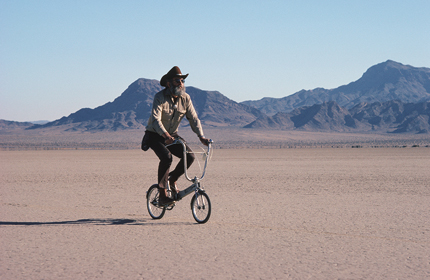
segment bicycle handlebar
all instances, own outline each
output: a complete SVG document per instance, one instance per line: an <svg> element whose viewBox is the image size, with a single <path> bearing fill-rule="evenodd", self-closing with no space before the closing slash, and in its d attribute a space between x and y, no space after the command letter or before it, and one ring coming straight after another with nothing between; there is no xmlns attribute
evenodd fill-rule
<svg viewBox="0 0 430 280"><path fill-rule="evenodd" d="M208 139L207 151L205 152L206 156L203 172L200 178L195 177L194 179L189 178L189 177L187 173L187 153L185 142L180 138L176 138L173 143L166 145L166 147L177 144L181 144L183 147L184 168L184 173L185 177L187 180L192 182L198 180L196 181L202 180L205 175L207 165L210 153L212 149L212 144L215 142L211 139Z"/></svg>

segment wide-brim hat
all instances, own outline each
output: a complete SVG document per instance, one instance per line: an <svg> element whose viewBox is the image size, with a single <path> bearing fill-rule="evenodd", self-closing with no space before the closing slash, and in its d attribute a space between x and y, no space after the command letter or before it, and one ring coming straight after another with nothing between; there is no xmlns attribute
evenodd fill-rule
<svg viewBox="0 0 430 280"><path fill-rule="evenodd" d="M181 71L178 66L174 66L170 71L161 78L160 83L161 86L166 87L168 81L176 77L186 79L189 74L183 75L181 72Z"/></svg>

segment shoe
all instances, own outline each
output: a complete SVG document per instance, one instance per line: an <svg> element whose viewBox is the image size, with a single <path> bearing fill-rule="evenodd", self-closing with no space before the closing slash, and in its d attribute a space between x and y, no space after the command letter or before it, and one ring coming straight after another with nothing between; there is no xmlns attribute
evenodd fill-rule
<svg viewBox="0 0 430 280"><path fill-rule="evenodd" d="M166 206L171 204L174 203L174 200L166 196L166 190L162 188L159 188L159 194L158 205L161 206Z"/></svg>
<svg viewBox="0 0 430 280"><path fill-rule="evenodd" d="M160 197L158 201L158 205L161 206L167 206L174 203L176 201L172 199L167 197Z"/></svg>
<svg viewBox="0 0 430 280"><path fill-rule="evenodd" d="M176 182L173 182L169 181L170 187L172 192L176 194L178 194L180 191L178 187L177 186Z"/></svg>

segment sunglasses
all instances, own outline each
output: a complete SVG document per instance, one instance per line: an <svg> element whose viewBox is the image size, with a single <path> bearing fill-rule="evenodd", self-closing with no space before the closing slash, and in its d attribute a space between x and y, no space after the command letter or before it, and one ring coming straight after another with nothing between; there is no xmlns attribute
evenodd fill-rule
<svg viewBox="0 0 430 280"><path fill-rule="evenodd" d="M184 79L173 79L173 81L179 84L179 83L183 83L184 85L185 81Z"/></svg>

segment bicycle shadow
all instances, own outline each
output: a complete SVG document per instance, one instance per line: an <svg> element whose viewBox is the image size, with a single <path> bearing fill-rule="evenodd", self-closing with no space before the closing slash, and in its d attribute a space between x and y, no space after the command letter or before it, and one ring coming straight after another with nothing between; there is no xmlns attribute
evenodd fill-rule
<svg viewBox="0 0 430 280"><path fill-rule="evenodd" d="M119 225L124 224L135 223L136 221L137 220L129 219L78 219L80 220L70 221L66 221L44 222L16 222L0 221L0 226L5 225L25 225L29 226L34 225L75 225L84 224L105 225Z"/></svg>
<svg viewBox="0 0 430 280"><path fill-rule="evenodd" d="M64 221L44 222L22 222L4 221L0 221L0 226L45 226L53 225L51 226L60 225L178 225L191 224L193 223L181 222L176 222L166 223L154 222L151 218L149 221L147 220L123 219L81 219L77 220Z"/></svg>

